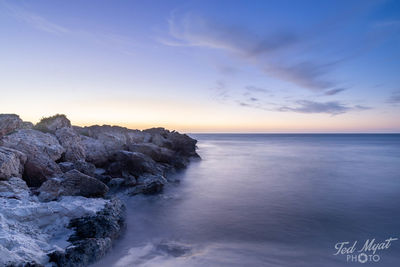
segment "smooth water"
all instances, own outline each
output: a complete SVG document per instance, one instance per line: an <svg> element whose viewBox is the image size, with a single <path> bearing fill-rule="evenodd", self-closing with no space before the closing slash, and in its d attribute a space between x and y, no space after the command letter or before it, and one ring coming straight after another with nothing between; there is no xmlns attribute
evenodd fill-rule
<svg viewBox="0 0 400 267"><path fill-rule="evenodd" d="M169 185L161 195L133 197L128 202L128 226L124 236L107 256L94 266L294 266L349 266L362 263L347 261L346 255L336 255L335 243L347 241L352 243L357 240L356 248L361 249L366 240L375 238L378 243L391 237L400 239L400 135L317 134L217 135L192 135L199 140L198 146L202 161L192 162L187 170L176 175L182 182ZM381 266L400 266L400 240L396 240L386 250L377 250L378 262L369 261L364 265Z"/></svg>

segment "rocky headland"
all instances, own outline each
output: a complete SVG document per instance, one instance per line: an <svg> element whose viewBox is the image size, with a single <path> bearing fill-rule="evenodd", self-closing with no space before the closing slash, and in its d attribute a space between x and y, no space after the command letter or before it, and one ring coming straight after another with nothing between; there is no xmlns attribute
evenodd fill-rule
<svg viewBox="0 0 400 267"><path fill-rule="evenodd" d="M64 114L42 119L38 124L22 121L17 114L0 114L0 266L86 266L102 257L112 247L112 242L122 234L125 225L124 221L125 205L117 196L121 195L152 194L160 192L168 181L169 174L187 166L191 159L199 157L196 152L196 141L187 135L161 128L154 128L142 131L107 125L83 127L73 126Z"/></svg>

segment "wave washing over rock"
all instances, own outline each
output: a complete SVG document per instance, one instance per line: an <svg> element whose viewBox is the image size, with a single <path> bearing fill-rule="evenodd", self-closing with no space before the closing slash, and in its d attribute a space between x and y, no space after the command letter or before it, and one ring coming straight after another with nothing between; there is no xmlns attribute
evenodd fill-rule
<svg viewBox="0 0 400 267"><path fill-rule="evenodd" d="M117 195L153 194L160 192L168 181L168 174L186 167L192 158L198 158L196 151L197 141L184 134L162 128L154 128L142 131L107 125L84 127L73 126L64 114L42 119L36 126L29 122L23 122L16 114L0 114L0 266L86 266L102 257L111 246L113 241L121 234L124 228L125 205Z"/></svg>

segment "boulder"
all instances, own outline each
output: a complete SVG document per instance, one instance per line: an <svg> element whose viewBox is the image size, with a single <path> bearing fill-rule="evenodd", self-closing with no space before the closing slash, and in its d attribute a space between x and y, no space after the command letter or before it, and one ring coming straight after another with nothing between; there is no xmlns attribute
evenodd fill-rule
<svg viewBox="0 0 400 267"><path fill-rule="evenodd" d="M19 151L9 148L4 147L0 147L0 180L6 180L12 177L22 177L22 176L24 169L24 164L25 164L27 160L27 156L23 153Z"/></svg>
<svg viewBox="0 0 400 267"><path fill-rule="evenodd" d="M82 267L87 266L103 257L110 248L114 239L118 238L125 227L125 207L122 202L114 198L104 209L93 216L89 216L77 219L72 219L68 227L74 230L75 232L70 238L69 240L72 244L65 249L65 251L55 251L48 254L50 262L55 262L57 266L70 267Z"/></svg>
<svg viewBox="0 0 400 267"><path fill-rule="evenodd" d="M73 162L81 160L85 160L85 150L80 137L71 127L64 127L57 130L56 130L55 134L60 143L64 148L65 150L64 160L67 161L71 161Z"/></svg>
<svg viewBox="0 0 400 267"><path fill-rule="evenodd" d="M101 166L105 165L108 161L109 154L104 145L102 142L96 139L89 137L81 135L81 141L85 151L86 157L86 161L90 162L96 165L97 166Z"/></svg>
<svg viewBox="0 0 400 267"><path fill-rule="evenodd" d="M72 162L62 162L58 163L58 165L62 172L64 173L74 169L74 163Z"/></svg>
<svg viewBox="0 0 400 267"><path fill-rule="evenodd" d="M38 190L39 192L39 199L42 201L49 201L58 199L61 196L73 196L96 197L104 197L109 189L106 185L97 179L84 174L76 170L72 170L62 175L62 179L58 178L50 179L44 183L42 185Z"/></svg>
<svg viewBox="0 0 400 267"><path fill-rule="evenodd" d="M167 182L167 180L161 175L152 175L147 174L140 176L137 180L137 186L133 187L132 190L130 190L129 194L132 195L141 194L139 193L148 194L153 194L161 192L164 186Z"/></svg>
<svg viewBox="0 0 400 267"><path fill-rule="evenodd" d="M108 168L108 173L115 177L122 177L126 176L130 174L133 175L138 176L144 173L152 173L154 174L159 172L159 169L156 164L154 160L153 160L148 156L144 154L137 152L133 152L121 150L113 153L110 159L111 163Z"/></svg>
<svg viewBox="0 0 400 267"><path fill-rule="evenodd" d="M160 147L152 143L142 143L140 144L132 144L129 146L129 150L133 152L139 152L144 154L152 158L154 161L164 163L169 163L173 162L175 158L174 153L175 152L171 150L163 147Z"/></svg>
<svg viewBox="0 0 400 267"><path fill-rule="evenodd" d="M97 174L97 170L94 164L81 160L74 162L62 162L58 163L59 167L60 167L61 171L65 173L74 169L80 171L80 172L93 177Z"/></svg>
<svg viewBox="0 0 400 267"><path fill-rule="evenodd" d="M48 178L61 174L61 170L55 161L59 160L63 154L65 150L53 135L30 129L21 129L16 132L3 137L1 141L3 146L23 152L28 157L25 165L23 177L28 184L28 186L40 186Z"/></svg>
<svg viewBox="0 0 400 267"><path fill-rule="evenodd" d="M71 127L71 124L69 120L65 115L61 114L58 114L51 117L43 118L33 127L37 130L48 133L53 133L53 134L58 130L65 127Z"/></svg>
<svg viewBox="0 0 400 267"><path fill-rule="evenodd" d="M13 132L14 131L23 127L23 122L19 117L18 115L14 114L0 114L0 138L1 138L6 135Z"/></svg>
<svg viewBox="0 0 400 267"><path fill-rule="evenodd" d="M175 131L169 131L163 128L152 128L143 131L152 135L151 142L156 145L162 147L168 148L184 156L189 157L198 157L198 154L196 152L196 146L197 140L194 139L185 134L181 134Z"/></svg>
<svg viewBox="0 0 400 267"><path fill-rule="evenodd" d="M127 134L130 131L126 128L117 126L113 126L105 125L101 126L95 125L96 126L85 127L78 130L80 134L97 140L104 146L107 151L122 150L126 149L129 140Z"/></svg>
<svg viewBox="0 0 400 267"><path fill-rule="evenodd" d="M30 192L25 181L20 178L16 177L12 177L7 181L0 181L0 197L8 198L21 199L25 199L29 197Z"/></svg>

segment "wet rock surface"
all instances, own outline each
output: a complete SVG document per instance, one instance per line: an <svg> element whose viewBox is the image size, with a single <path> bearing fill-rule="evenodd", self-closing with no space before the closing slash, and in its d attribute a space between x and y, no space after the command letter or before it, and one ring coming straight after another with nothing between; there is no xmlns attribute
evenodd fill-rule
<svg viewBox="0 0 400 267"><path fill-rule="evenodd" d="M72 244L65 249L65 251L55 251L49 254L50 262L54 262L59 266L85 266L98 260L111 248L112 241L118 238L125 226L125 208L122 202L117 199L113 199L106 205L104 209L93 216L84 217L71 220L68 227L74 230L74 234L70 236L69 240Z"/></svg>

